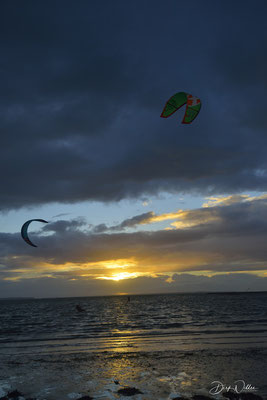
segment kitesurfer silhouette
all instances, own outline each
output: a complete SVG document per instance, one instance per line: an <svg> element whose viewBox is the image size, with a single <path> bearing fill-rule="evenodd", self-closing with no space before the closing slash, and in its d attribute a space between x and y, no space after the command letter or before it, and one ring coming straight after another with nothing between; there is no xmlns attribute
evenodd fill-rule
<svg viewBox="0 0 267 400"><path fill-rule="evenodd" d="M79 304L77 305L76 306L76 310L79 312L84 312L85 311Z"/></svg>

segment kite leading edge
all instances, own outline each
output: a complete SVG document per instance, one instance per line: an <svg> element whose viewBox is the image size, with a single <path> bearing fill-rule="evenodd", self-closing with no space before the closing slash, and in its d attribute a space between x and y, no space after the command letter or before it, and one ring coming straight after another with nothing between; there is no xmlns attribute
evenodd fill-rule
<svg viewBox="0 0 267 400"><path fill-rule="evenodd" d="M33 219L26 221L23 225L21 229L21 235L25 242L34 247L38 247L36 245L32 243L28 236L28 227L31 222L35 221L39 222L48 223L48 222L42 219Z"/></svg>

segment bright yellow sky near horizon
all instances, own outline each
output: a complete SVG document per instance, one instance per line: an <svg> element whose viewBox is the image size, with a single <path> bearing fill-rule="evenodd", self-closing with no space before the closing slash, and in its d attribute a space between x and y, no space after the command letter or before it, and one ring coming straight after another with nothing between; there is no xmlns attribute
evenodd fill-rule
<svg viewBox="0 0 267 400"><path fill-rule="evenodd" d="M43 278L66 279L70 281L84 281L88 280L121 282L138 278L162 278L166 282L172 282L172 274L189 274L199 277L203 276L210 277L232 273L236 274L240 273L253 274L262 277L267 277L267 270L261 261L243 260L243 265L239 260L229 259L229 269L224 269L227 260L223 258L218 249L206 248L193 241L186 243L181 243L174 251L168 241L163 246L160 252L154 244L145 246L140 243L136 244L136 251L121 247L121 254L129 253L128 257L120 257L120 244L116 244L113 248L97 252L94 261L89 261L91 254L86 257L86 253L81 256L81 260L67 261L61 263L51 258L48 262L41 258L24 255L16 255L11 257L13 266L12 275L2 279L15 282L22 280ZM200 209L181 209L166 213L159 214L151 213L149 217L137 225L135 231L138 232L139 226L146 225L148 230L151 225L155 225L163 221L167 221L167 227L150 234L157 235L179 232L188 233L204 226L212 226L220 221L220 215L216 210L220 207L228 206L237 203L246 203L267 198L266 193L259 196L239 195L211 197L205 199Z"/></svg>

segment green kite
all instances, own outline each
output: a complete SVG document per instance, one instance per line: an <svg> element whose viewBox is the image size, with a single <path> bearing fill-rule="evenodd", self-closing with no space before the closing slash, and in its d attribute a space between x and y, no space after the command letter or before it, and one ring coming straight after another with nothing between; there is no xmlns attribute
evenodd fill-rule
<svg viewBox="0 0 267 400"><path fill-rule="evenodd" d="M166 104L161 114L161 118L167 118L177 111L180 108L186 104L186 108L184 116L182 123L186 124L190 124L197 116L201 108L201 103L200 99L184 92L178 92L169 99Z"/></svg>

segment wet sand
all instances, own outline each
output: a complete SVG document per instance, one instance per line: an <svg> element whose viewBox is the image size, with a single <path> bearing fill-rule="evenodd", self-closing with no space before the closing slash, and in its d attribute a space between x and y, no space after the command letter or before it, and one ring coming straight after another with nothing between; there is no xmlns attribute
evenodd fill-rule
<svg viewBox="0 0 267 400"><path fill-rule="evenodd" d="M136 400L170 400L181 396L189 398L196 394L206 395L212 397L209 391L214 385L212 381L219 381L224 384L234 386L235 380L243 380L247 384L257 388L257 391L250 391L267 399L267 383L266 379L267 363L267 349L251 349L242 350L207 350L180 352L182 351L164 351L120 353L115 352L58 354L26 355L1 355L0 376L0 398L13 390L17 390L24 394L24 398L32 398L40 400L51 400L78 399L85 395L100 400L124 399L129 398ZM132 391L131 397L125 394L128 392L121 390L128 387L135 388L136 392ZM224 391L212 398L223 398Z"/></svg>

